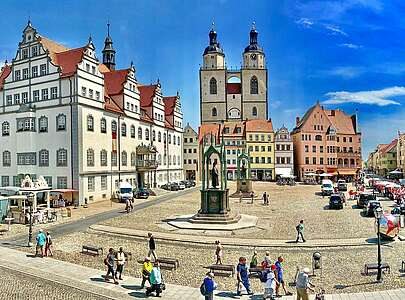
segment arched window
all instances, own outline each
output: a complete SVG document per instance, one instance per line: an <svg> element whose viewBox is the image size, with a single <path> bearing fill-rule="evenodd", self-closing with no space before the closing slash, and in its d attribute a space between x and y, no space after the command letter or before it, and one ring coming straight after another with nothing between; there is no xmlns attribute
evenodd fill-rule
<svg viewBox="0 0 405 300"><path fill-rule="evenodd" d="M39 166L49 166L49 151L44 149L39 151Z"/></svg>
<svg viewBox="0 0 405 300"><path fill-rule="evenodd" d="M122 156L121 158L122 162L122 166L127 166L127 153L126 151L122 151Z"/></svg>
<svg viewBox="0 0 405 300"><path fill-rule="evenodd" d="M353 166L355 165L355 160L354 159L350 159L350 165Z"/></svg>
<svg viewBox="0 0 405 300"><path fill-rule="evenodd" d="M158 142L161 142L161 132L158 132Z"/></svg>
<svg viewBox="0 0 405 300"><path fill-rule="evenodd" d="M136 164L136 153L135 152L131 152L131 166L135 166Z"/></svg>
<svg viewBox="0 0 405 300"><path fill-rule="evenodd" d="M250 94L258 94L258 81L256 76L253 76L250 81Z"/></svg>
<svg viewBox="0 0 405 300"><path fill-rule="evenodd" d="M3 166L11 166L11 152L6 150L7 151L3 151Z"/></svg>
<svg viewBox="0 0 405 300"><path fill-rule="evenodd" d="M173 155L173 165L176 165L176 155Z"/></svg>
<svg viewBox="0 0 405 300"><path fill-rule="evenodd" d="M87 118L87 125L88 131L93 131L94 129L94 119L92 115L88 115Z"/></svg>
<svg viewBox="0 0 405 300"><path fill-rule="evenodd" d="M322 141L322 136L320 135L316 135L315 138L316 141Z"/></svg>
<svg viewBox="0 0 405 300"><path fill-rule="evenodd" d="M126 136L127 134L127 127L125 123L122 123L121 126L121 134L122 136Z"/></svg>
<svg viewBox="0 0 405 300"><path fill-rule="evenodd" d="M257 116L257 109L258 108L254 107L252 109L252 116Z"/></svg>
<svg viewBox="0 0 405 300"><path fill-rule="evenodd" d="M64 130L66 130L66 115L62 114L59 114L56 118L57 127L57 131Z"/></svg>
<svg viewBox="0 0 405 300"><path fill-rule="evenodd" d="M149 135L149 129L145 129L145 139L148 140L149 140L150 136Z"/></svg>
<svg viewBox="0 0 405 300"><path fill-rule="evenodd" d="M176 137L177 136L173 135L173 144L176 145Z"/></svg>
<svg viewBox="0 0 405 300"><path fill-rule="evenodd" d="M88 149L87 152L87 166L89 167L93 167L94 165L94 150L92 149Z"/></svg>
<svg viewBox="0 0 405 300"><path fill-rule="evenodd" d="M106 120L105 118L101 118L100 123L100 129L101 133L106 133L107 131L106 124Z"/></svg>
<svg viewBox="0 0 405 300"><path fill-rule="evenodd" d="M347 159L344 159L344 164L346 167L349 163L349 159L345 158Z"/></svg>
<svg viewBox="0 0 405 300"><path fill-rule="evenodd" d="M166 143L166 133L164 133L163 136L163 142Z"/></svg>
<svg viewBox="0 0 405 300"><path fill-rule="evenodd" d="M131 125L130 134L131 134L131 138L135 138L135 126L133 125Z"/></svg>
<svg viewBox="0 0 405 300"><path fill-rule="evenodd" d="M215 78L213 76L210 80L210 84L209 82L210 88L210 94L217 94L217 82Z"/></svg>
<svg viewBox="0 0 405 300"><path fill-rule="evenodd" d="M181 162L180 154L177 159L177 164L180 165L180 160Z"/></svg>
<svg viewBox="0 0 405 300"><path fill-rule="evenodd" d="M140 126L138 129L138 139L141 140L142 140L142 129Z"/></svg>
<svg viewBox="0 0 405 300"><path fill-rule="evenodd" d="M107 166L107 151L103 149L102 151L101 149L100 156L100 165L103 166Z"/></svg>
<svg viewBox="0 0 405 300"><path fill-rule="evenodd" d="M213 109L212 107L212 116L215 116L213 117L217 116L217 110L215 106Z"/></svg>
<svg viewBox="0 0 405 300"><path fill-rule="evenodd" d="M117 125L116 121L112 121L111 123L111 127L112 133L115 133L116 135L117 129Z"/></svg>
<svg viewBox="0 0 405 300"><path fill-rule="evenodd" d="M6 121L2 123L2 135L5 136L9 136L10 132L10 126L8 122Z"/></svg>
<svg viewBox="0 0 405 300"><path fill-rule="evenodd" d="M180 145L180 137L177 138L178 142L178 145Z"/></svg>
<svg viewBox="0 0 405 300"><path fill-rule="evenodd" d="M162 160L161 154L158 154L157 162L159 166L160 164L161 166L161 158Z"/></svg>
<svg viewBox="0 0 405 300"><path fill-rule="evenodd" d="M154 129L152 132L152 140L155 141L156 141L156 133Z"/></svg>
<svg viewBox="0 0 405 300"><path fill-rule="evenodd" d="M65 149L61 149L57 150L57 166L67 166L67 150Z"/></svg>

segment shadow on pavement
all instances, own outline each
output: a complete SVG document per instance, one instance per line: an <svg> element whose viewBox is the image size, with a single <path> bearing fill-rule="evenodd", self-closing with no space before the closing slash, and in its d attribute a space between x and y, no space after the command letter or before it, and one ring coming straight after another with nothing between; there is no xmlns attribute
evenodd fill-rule
<svg viewBox="0 0 405 300"><path fill-rule="evenodd" d="M148 298L144 292L132 292L127 295L134 297L135 298ZM163 296L163 293L162 294Z"/></svg>
<svg viewBox="0 0 405 300"><path fill-rule="evenodd" d="M124 288L126 289L133 290L141 290L141 287L137 285L128 285L124 284L120 286Z"/></svg>
<svg viewBox="0 0 405 300"><path fill-rule="evenodd" d="M26 254L26 257L31 258L36 258L37 256L35 254ZM38 256L38 258L39 257L41 256Z"/></svg>

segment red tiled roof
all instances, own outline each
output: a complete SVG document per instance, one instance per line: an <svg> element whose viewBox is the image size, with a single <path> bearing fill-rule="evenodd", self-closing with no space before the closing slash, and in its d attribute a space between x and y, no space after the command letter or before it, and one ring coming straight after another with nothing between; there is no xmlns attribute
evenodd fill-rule
<svg viewBox="0 0 405 300"><path fill-rule="evenodd" d="M356 134L352 118L341 110L324 110L328 118L334 126L339 134Z"/></svg>
<svg viewBox="0 0 405 300"><path fill-rule="evenodd" d="M174 129L174 127L166 117L165 119L165 127L167 128Z"/></svg>
<svg viewBox="0 0 405 300"><path fill-rule="evenodd" d="M202 124L199 128L198 133L198 137L199 143L201 143L205 135L210 134L211 134L214 136L215 136L217 142L219 141L220 131L221 124Z"/></svg>
<svg viewBox="0 0 405 300"><path fill-rule="evenodd" d="M118 113L124 113L122 109L120 107L112 98L107 95L107 96L104 97L105 101L104 102L104 109L110 111Z"/></svg>
<svg viewBox="0 0 405 300"><path fill-rule="evenodd" d="M222 132L224 136L229 137L229 136L236 137L238 136L239 137L243 136L245 129L245 123L243 122L226 122L222 124L221 128L221 132ZM236 128L240 128L241 129L239 133L238 134ZM227 128L227 130L224 129ZM227 133L225 132L228 131Z"/></svg>
<svg viewBox="0 0 405 300"><path fill-rule="evenodd" d="M141 107L147 107L151 106L157 85L155 84L153 85L148 85L138 86L138 88L140 92L140 101Z"/></svg>
<svg viewBox="0 0 405 300"><path fill-rule="evenodd" d="M241 83L227 83L226 85L226 89L228 94L241 94Z"/></svg>
<svg viewBox="0 0 405 300"><path fill-rule="evenodd" d="M99 65L98 67L100 72L104 74L104 73L109 72L110 72L110 70L107 66L103 64L99 64Z"/></svg>
<svg viewBox="0 0 405 300"><path fill-rule="evenodd" d="M61 77L68 77L76 73L77 69L77 66L82 60L85 48L86 47L81 47L83 48L78 48L54 54L54 63L60 67L61 69Z"/></svg>
<svg viewBox="0 0 405 300"><path fill-rule="evenodd" d="M104 82L106 90L109 95L115 95L120 94L123 92L123 88L124 84L127 79L128 72L128 68L123 70L115 70L104 73Z"/></svg>
<svg viewBox="0 0 405 300"><path fill-rule="evenodd" d="M11 67L9 65L5 65L1 70L0 75L0 90L4 89L3 88L5 79L8 77L11 72Z"/></svg>
<svg viewBox="0 0 405 300"><path fill-rule="evenodd" d="M173 114L177 99L177 96L169 96L167 97L163 97L163 101L165 106L165 115L168 116L172 115Z"/></svg>
<svg viewBox="0 0 405 300"><path fill-rule="evenodd" d="M246 121L246 132L273 132L272 121L270 120L256 119L258 120L250 120Z"/></svg>
<svg viewBox="0 0 405 300"><path fill-rule="evenodd" d="M150 117L146 111L147 110L141 109L141 120L142 120L149 123L153 123L153 119Z"/></svg>
<svg viewBox="0 0 405 300"><path fill-rule="evenodd" d="M385 154L392 150L397 145L398 139L394 139L392 142L384 147L382 147L381 152L381 154Z"/></svg>

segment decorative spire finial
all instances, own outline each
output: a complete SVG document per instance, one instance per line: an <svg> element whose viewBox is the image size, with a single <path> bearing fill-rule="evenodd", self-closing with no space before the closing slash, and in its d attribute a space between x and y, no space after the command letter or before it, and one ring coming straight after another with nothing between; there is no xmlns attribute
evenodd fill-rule
<svg viewBox="0 0 405 300"><path fill-rule="evenodd" d="M130 65L131 69L133 66L133 61L131 60Z"/></svg>
<svg viewBox="0 0 405 300"><path fill-rule="evenodd" d="M109 38L110 34L110 23L108 19L107 26L107 35Z"/></svg>
<svg viewBox="0 0 405 300"><path fill-rule="evenodd" d="M215 23L213 19L212 22L211 26L212 24L211 29L213 31L215 31Z"/></svg>
<svg viewBox="0 0 405 300"><path fill-rule="evenodd" d="M88 44L92 43L92 38L91 34L89 34L88 43Z"/></svg>
<svg viewBox="0 0 405 300"><path fill-rule="evenodd" d="M256 24L254 20L252 23L252 30L256 30Z"/></svg>

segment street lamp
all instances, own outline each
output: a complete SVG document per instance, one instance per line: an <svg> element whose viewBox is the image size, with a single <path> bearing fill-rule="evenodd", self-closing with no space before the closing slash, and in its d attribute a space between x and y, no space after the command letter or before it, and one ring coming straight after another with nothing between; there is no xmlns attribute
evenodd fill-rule
<svg viewBox="0 0 405 300"><path fill-rule="evenodd" d="M29 230L28 243L28 247L32 247L33 246L32 239L32 228L33 222L32 217L33 211L32 213L33 207L34 194L32 193L30 193L27 197L27 198L29 202Z"/></svg>
<svg viewBox="0 0 405 300"><path fill-rule="evenodd" d="M381 248L380 229L380 220L383 214L383 210L381 207L377 207L374 212L377 223L377 235L378 253L378 266L377 281L380 282L382 281L382 277L381 258Z"/></svg>

